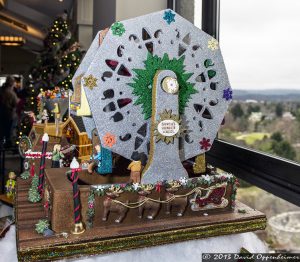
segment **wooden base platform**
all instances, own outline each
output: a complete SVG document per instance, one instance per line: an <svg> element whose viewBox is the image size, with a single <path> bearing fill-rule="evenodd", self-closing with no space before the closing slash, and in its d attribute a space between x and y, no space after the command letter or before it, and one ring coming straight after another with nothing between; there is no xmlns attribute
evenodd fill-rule
<svg viewBox="0 0 300 262"><path fill-rule="evenodd" d="M17 245L18 255L19 261L43 261L99 254L126 250L184 241L251 231L261 230L265 228L266 224L266 219L264 214L258 211L252 209L241 203L237 202L235 210L231 211L225 211L218 214L214 213L207 216L202 215L194 217L186 217L148 221L142 221L135 225L124 225L120 224L109 226L98 227L91 230L86 230L82 235L75 235L70 234L67 238L60 236L45 237L36 233L35 226L39 219L45 219L42 204L40 203L35 204L24 201L28 193L29 181L19 180L17 188L16 211ZM242 209L244 212L237 211Z"/></svg>

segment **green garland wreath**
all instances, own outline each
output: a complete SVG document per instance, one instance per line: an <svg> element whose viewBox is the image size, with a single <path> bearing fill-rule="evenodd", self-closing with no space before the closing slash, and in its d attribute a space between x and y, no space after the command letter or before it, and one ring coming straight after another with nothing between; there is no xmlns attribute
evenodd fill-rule
<svg viewBox="0 0 300 262"><path fill-rule="evenodd" d="M133 94L138 97L134 104L137 105L142 105L143 112L145 120L150 119L152 112L152 88L153 80L155 75L158 70L170 70L175 72L179 86L179 112L180 114L184 113L184 109L192 94L197 93L193 83L188 82L188 80L194 73L187 73L185 70L184 61L185 57L183 56L178 59L174 58L170 60L167 53L164 54L163 58L161 58L156 55L154 56L149 52L146 61L144 61L145 67L144 69L133 69L136 75L134 79L134 83L129 83L127 84L133 88Z"/></svg>

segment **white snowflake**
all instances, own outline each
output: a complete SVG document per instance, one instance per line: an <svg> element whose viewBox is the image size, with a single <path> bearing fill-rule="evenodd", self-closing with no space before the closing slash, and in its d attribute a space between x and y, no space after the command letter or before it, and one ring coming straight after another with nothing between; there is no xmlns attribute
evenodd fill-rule
<svg viewBox="0 0 300 262"><path fill-rule="evenodd" d="M138 183L133 183L132 186L135 191L139 190L137 189L140 188L140 184Z"/></svg>
<svg viewBox="0 0 300 262"><path fill-rule="evenodd" d="M182 185L186 185L188 181L187 178L183 177L182 176L179 180L179 181Z"/></svg>

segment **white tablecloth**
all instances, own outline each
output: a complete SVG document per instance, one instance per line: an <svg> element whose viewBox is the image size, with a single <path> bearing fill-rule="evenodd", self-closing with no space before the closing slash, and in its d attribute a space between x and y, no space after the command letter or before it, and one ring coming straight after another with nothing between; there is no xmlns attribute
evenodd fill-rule
<svg viewBox="0 0 300 262"><path fill-rule="evenodd" d="M189 241L178 243L148 248L138 249L129 251L83 258L70 260L73 261L79 261L116 262L155 262L159 261L166 262L201 262L201 253L238 253L242 247L253 253L267 253L267 248L261 240L253 233L244 233L198 240ZM17 261L15 230L15 226L12 226L4 239L0 240L0 255L1 253L0 262L2 257L6 261L13 262ZM4 206L0 206L0 217L12 210Z"/></svg>

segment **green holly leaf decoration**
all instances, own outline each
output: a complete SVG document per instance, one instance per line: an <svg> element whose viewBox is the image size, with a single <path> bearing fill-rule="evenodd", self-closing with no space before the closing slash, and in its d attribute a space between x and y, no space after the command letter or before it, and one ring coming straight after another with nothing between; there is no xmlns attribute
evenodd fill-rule
<svg viewBox="0 0 300 262"><path fill-rule="evenodd" d="M176 74L179 85L179 113L183 114L187 103L191 97L191 95L197 93L193 83L188 82L188 80L193 74L185 71L184 61L185 57L183 56L178 59L174 58L171 60L169 59L168 54L164 54L163 58L161 58L156 55L154 56L149 52L147 58L144 62L145 68L143 69L132 69L136 76L133 80L135 82L127 84L134 90L132 92L137 98L133 104L142 106L142 112L144 115L144 119L146 120L150 118L152 113L152 88L153 80L155 75L158 70L171 70Z"/></svg>

